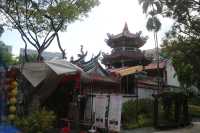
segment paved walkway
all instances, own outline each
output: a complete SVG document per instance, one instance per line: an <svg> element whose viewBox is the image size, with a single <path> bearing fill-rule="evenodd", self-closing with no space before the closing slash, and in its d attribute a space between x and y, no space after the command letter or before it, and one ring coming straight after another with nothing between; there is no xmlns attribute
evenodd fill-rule
<svg viewBox="0 0 200 133"><path fill-rule="evenodd" d="M187 127L179 129L170 130L166 131L162 131L154 132L155 133L200 133L200 122L193 122L193 124Z"/></svg>
<svg viewBox="0 0 200 133"><path fill-rule="evenodd" d="M145 128L130 130L120 132L123 133L200 133L200 122L193 122L192 125L188 126L184 128L170 130L164 131L156 131L155 129L151 128Z"/></svg>
<svg viewBox="0 0 200 133"><path fill-rule="evenodd" d="M130 130L121 131L120 133L152 133L156 130L150 127L146 127L148 128L141 128Z"/></svg>

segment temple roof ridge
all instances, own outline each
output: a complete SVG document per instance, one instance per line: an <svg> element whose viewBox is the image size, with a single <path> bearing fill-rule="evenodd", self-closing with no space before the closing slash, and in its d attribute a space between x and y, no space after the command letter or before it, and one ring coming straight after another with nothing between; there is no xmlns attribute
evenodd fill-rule
<svg viewBox="0 0 200 133"><path fill-rule="evenodd" d="M108 39L104 41L107 41L109 39L116 39L122 37L135 38L137 38L137 35L135 33L131 33L129 30L127 22L126 21L122 32L118 34L114 35L109 33L107 33Z"/></svg>
<svg viewBox="0 0 200 133"><path fill-rule="evenodd" d="M126 21L123 29L123 32L121 32L125 35L130 33L129 29L128 28L127 22Z"/></svg>
<svg viewBox="0 0 200 133"><path fill-rule="evenodd" d="M104 40L106 41L104 42L108 43L106 44L112 48L117 47L127 46L128 47L134 47L139 48L143 46L146 42L147 38L148 37L140 35L143 33L140 31L135 33L131 33L129 30L127 22L126 21L123 29L121 33L113 35L114 34L107 33L108 38Z"/></svg>
<svg viewBox="0 0 200 133"><path fill-rule="evenodd" d="M87 51L83 54L78 54L78 56L79 58L75 60L70 61L75 64L78 63L84 62L86 57L88 53Z"/></svg>
<svg viewBox="0 0 200 133"><path fill-rule="evenodd" d="M93 57L89 60L84 62L82 65L88 64L91 63L98 62L98 60L101 54L101 50L97 55Z"/></svg>

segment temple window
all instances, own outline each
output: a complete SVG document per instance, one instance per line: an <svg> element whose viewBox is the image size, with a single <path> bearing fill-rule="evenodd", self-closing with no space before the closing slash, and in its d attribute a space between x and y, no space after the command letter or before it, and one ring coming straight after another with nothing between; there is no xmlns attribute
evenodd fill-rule
<svg viewBox="0 0 200 133"><path fill-rule="evenodd" d="M137 48L131 47L125 47L125 50L128 51L137 51Z"/></svg>
<svg viewBox="0 0 200 133"><path fill-rule="evenodd" d="M133 47L116 47L118 48L114 48L112 51L112 53L115 52L125 51L136 52L138 51L138 49Z"/></svg>
<svg viewBox="0 0 200 133"><path fill-rule="evenodd" d="M135 80L134 75L128 75L124 77L123 77L121 81L121 83L122 89L121 87L122 91L121 89L122 93L129 94L135 94Z"/></svg>

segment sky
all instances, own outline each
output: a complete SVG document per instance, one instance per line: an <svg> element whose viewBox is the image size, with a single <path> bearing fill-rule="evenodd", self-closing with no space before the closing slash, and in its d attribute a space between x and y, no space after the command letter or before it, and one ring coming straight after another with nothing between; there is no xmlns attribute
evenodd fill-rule
<svg viewBox="0 0 200 133"><path fill-rule="evenodd" d="M96 55L100 51L107 53L111 51L111 47L110 49L105 42L105 40L107 37L107 33L113 34L117 34L122 32L122 31L126 21L130 32L135 33L142 30L143 35L149 37L147 42L141 49L145 50L154 48L153 33L146 30L146 24L147 18L145 14L143 14L142 9L137 0L100 0L101 4L98 6L92 9L90 13L88 13L88 17L84 18L73 23L68 26L66 32L59 33L61 41L62 46L66 51L68 59L72 56L76 57L80 50L80 45L83 45L85 51L88 50L88 56ZM24 44L22 40L18 31L12 30L12 31L8 30L3 33L1 40L5 42L6 45L12 45L12 51L15 56L19 55L19 49L24 47ZM164 18L161 18L162 27L158 35L159 45L161 41L165 34L170 28L172 24L172 20ZM59 50L56 42L54 41L46 51L59 52ZM29 46L32 50L34 48Z"/></svg>

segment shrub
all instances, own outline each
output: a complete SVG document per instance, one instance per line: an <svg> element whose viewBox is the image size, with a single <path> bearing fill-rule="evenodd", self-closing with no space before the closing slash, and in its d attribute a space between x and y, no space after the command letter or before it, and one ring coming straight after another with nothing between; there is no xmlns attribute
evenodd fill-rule
<svg viewBox="0 0 200 133"><path fill-rule="evenodd" d="M137 114L136 109L136 102L134 101L130 101L132 100L128 101L123 104L122 111L122 118L124 119L122 119L124 123L129 123L135 121L135 119Z"/></svg>
<svg viewBox="0 0 200 133"><path fill-rule="evenodd" d="M154 118L157 118L155 125L156 128L165 129L174 128L176 127L188 125L190 122L188 111L188 96L182 92L163 92L165 93L158 94L156 97L158 101L157 117Z"/></svg>
<svg viewBox="0 0 200 133"><path fill-rule="evenodd" d="M127 128L134 128L148 126L152 125L153 117L152 118L153 110L153 100L149 99L139 99L138 101L136 100L133 101L133 100L128 101L123 104L122 113L122 122L124 127Z"/></svg>
<svg viewBox="0 0 200 133"><path fill-rule="evenodd" d="M192 117L200 117L200 97L199 96L195 96L189 99L189 112Z"/></svg>
<svg viewBox="0 0 200 133"><path fill-rule="evenodd" d="M34 112L28 116L17 118L14 122L15 125L25 133L43 133L47 130L53 127L53 123L54 123L56 117L55 116L53 112L52 111L48 111L44 109L41 109L41 110Z"/></svg>
<svg viewBox="0 0 200 133"><path fill-rule="evenodd" d="M189 112L192 117L199 117L200 119L200 106L193 105L189 105Z"/></svg>
<svg viewBox="0 0 200 133"><path fill-rule="evenodd" d="M194 105L200 106L200 96L195 96L189 99L189 104Z"/></svg>

